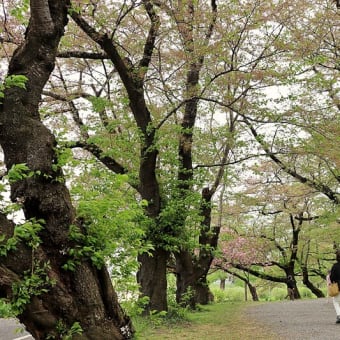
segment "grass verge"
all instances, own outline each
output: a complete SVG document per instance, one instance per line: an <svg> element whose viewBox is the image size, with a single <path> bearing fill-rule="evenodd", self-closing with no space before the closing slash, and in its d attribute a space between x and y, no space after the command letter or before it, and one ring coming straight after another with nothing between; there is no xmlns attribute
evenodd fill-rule
<svg viewBox="0 0 340 340"><path fill-rule="evenodd" d="M136 334L135 339L140 340L165 340L169 339L174 340L208 340L265 340L272 340L278 338L266 328L252 320L250 320L245 316L244 311L252 303L236 302L229 302L214 304L202 307L200 311L192 312L188 312L186 321L181 320L176 323L173 322L169 323L159 322L158 324L147 319L139 318L135 319L134 322L136 329Z"/></svg>

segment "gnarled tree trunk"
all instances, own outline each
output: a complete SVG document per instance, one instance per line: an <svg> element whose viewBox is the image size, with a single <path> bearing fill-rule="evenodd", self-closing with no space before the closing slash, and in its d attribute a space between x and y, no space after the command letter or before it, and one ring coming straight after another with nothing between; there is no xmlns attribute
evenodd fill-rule
<svg viewBox="0 0 340 340"><path fill-rule="evenodd" d="M325 294L309 280L308 268L306 266L302 266L302 269L303 283L306 287L310 289L313 294L315 294L316 297L321 298L325 297Z"/></svg>
<svg viewBox="0 0 340 340"><path fill-rule="evenodd" d="M177 281L176 299L178 303L189 305L194 309L196 304L207 304L213 300L213 296L209 288L207 281L207 276L212 262L214 258L213 252L217 246L220 229L219 227L211 228L211 203L212 193L208 188L204 188L202 192L201 215L203 219L201 225L199 241L200 250L198 256L192 256L191 252L183 250L176 255L176 273Z"/></svg>
<svg viewBox="0 0 340 340"><path fill-rule="evenodd" d="M58 159L55 151L56 143L53 135L40 121L38 107L42 90L53 69L59 42L64 32L64 27L67 23L67 13L70 3L66 0L53 1L41 0L30 0L30 19L24 42L16 49L9 66L9 75L23 75L27 77L26 90L16 87L6 88L4 100L0 107L0 143L4 152L7 169L17 164L26 164L31 174L23 174L22 179L11 184L11 200L21 202L26 219L44 220L43 228L38 234L40 239L39 246L33 250L29 243L29 237L19 239L15 249L10 249L7 255L0 257L0 295L11 300L17 298L19 293L13 289L13 284L30 286L30 296L20 305L18 317L35 339L45 339L50 335L60 339L77 321L83 329L79 339L125 339L131 337L132 327L129 318L125 315L118 302L106 268L98 269L87 259L80 259L73 271L61 269L69 258L68 251L76 245L69 237L69 227L77 223L69 193L63 181L62 173L58 166ZM5 214L0 214L0 235L5 235L5 242L14 235L15 225L6 219ZM34 285L26 279L34 273L41 280ZM81 232L87 232L82 226L78 225Z"/></svg>
<svg viewBox="0 0 340 340"><path fill-rule="evenodd" d="M195 309L197 304L207 304L213 300L213 296L209 288L207 281L207 274L211 265L205 265L200 268L200 262L195 262L192 257L191 253L186 251L182 251L176 255L176 301L183 306L188 306L193 309Z"/></svg>
<svg viewBox="0 0 340 340"><path fill-rule="evenodd" d="M140 284L140 289L141 297L148 297L149 301L145 305L144 314L147 315L152 311L165 311L168 309L167 302L167 289L166 270L166 266L168 255L166 251L160 248L157 248L149 254L142 254L138 257L140 264L140 269L137 276L138 283Z"/></svg>

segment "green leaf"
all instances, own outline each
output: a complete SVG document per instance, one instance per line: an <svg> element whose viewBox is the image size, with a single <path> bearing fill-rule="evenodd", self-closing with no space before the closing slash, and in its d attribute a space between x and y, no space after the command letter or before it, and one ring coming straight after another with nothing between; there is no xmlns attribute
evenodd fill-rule
<svg viewBox="0 0 340 340"><path fill-rule="evenodd" d="M21 164L14 164L8 172L8 178L10 183L14 183L27 177L30 172L30 170L28 166L24 163L19 163Z"/></svg>
<svg viewBox="0 0 340 340"><path fill-rule="evenodd" d="M4 82L4 86L7 88L15 86L21 88L26 89L26 83L28 79L26 76L22 75L13 75L6 77Z"/></svg>

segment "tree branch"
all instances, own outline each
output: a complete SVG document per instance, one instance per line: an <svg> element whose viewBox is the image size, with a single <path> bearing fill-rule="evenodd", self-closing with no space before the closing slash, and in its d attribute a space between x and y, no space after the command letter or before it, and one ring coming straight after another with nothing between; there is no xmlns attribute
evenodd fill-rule
<svg viewBox="0 0 340 340"><path fill-rule="evenodd" d="M242 265L240 264L232 264L232 267L250 273L250 274L262 279L274 282L285 283L286 283L286 277L276 277L272 275L266 274L267 273L257 271L250 268ZM224 271L223 266L216 266L219 267Z"/></svg>
<svg viewBox="0 0 340 340"><path fill-rule="evenodd" d="M265 152L267 156L273 160L275 164L277 164L282 170L296 179L300 182L322 193L335 203L340 205L340 201L335 192L328 186L309 179L299 174L294 170L287 165L282 162L268 147L266 143L257 132L253 125L249 121L243 114L242 116L245 123L249 128L256 141L260 144L262 148Z"/></svg>
<svg viewBox="0 0 340 340"><path fill-rule="evenodd" d="M64 51L58 52L57 57L60 58L75 58L88 59L101 60L110 59L108 55L105 53L95 52L79 51L75 51L69 50L71 51Z"/></svg>
<svg viewBox="0 0 340 340"><path fill-rule="evenodd" d="M31 16L32 28L37 32L47 34L52 34L54 29L54 24L51 15L48 0L31 0L30 3Z"/></svg>
<svg viewBox="0 0 340 340"><path fill-rule="evenodd" d="M140 75L143 79L148 67L149 66L155 45L155 41L158 34L158 30L160 25L160 21L154 10L152 2L148 0L143 0L143 2L149 17L151 21L151 25L146 42L144 46L143 58L140 60L139 64L139 68L142 74Z"/></svg>
<svg viewBox="0 0 340 340"><path fill-rule="evenodd" d="M125 168L111 157L103 155L103 150L98 146L97 145L79 141L74 143L73 143L69 146L73 148L79 147L89 152L94 156L110 170L117 174L127 174L129 170Z"/></svg>

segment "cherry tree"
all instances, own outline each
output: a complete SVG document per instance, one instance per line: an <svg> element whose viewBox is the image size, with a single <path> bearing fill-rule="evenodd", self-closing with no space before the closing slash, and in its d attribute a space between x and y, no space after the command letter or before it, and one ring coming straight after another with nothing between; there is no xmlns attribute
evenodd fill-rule
<svg viewBox="0 0 340 340"><path fill-rule="evenodd" d="M58 147L55 137L40 119L39 108L42 91L54 67L58 47L68 21L70 2L64 0L53 2L38 0L33 0L25 3L30 12L25 35L21 37L17 47L10 58L7 75L3 86L0 107L0 143L3 150L11 198L24 212L25 221L17 225L7 218L6 210L0 211L0 296L11 302L12 307L20 320L36 339L71 337L79 335L83 338L118 339L130 338L133 332L130 320L125 314L119 304L106 267L102 265L97 267L86 256L77 260L70 255L70 250L84 245L80 239L85 240L87 236L86 228L77 218L63 175L58 155ZM8 3L3 2L5 19L10 18ZM71 269L65 266L68 261L76 261L76 265ZM12 39L17 32L8 36Z"/></svg>

